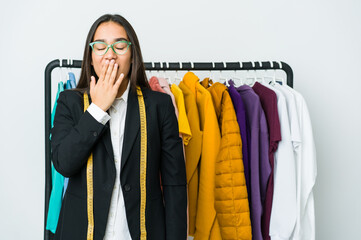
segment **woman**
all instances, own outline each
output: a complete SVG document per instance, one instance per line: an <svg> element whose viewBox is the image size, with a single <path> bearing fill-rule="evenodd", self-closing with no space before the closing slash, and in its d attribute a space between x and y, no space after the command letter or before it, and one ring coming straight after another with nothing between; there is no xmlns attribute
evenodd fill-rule
<svg viewBox="0 0 361 240"><path fill-rule="evenodd" d="M147 81L140 48L136 34L129 22L121 16L106 14L94 22L87 37L80 79L76 89L62 92L59 97L52 131L52 158L54 166L59 173L69 178L68 187L63 201L55 238L68 240L99 239L125 240L130 239L170 239L186 239L187 223L186 211L187 207L185 166L181 141L178 131L178 125L171 99L168 95L151 91ZM86 100L89 96L89 108Z"/></svg>

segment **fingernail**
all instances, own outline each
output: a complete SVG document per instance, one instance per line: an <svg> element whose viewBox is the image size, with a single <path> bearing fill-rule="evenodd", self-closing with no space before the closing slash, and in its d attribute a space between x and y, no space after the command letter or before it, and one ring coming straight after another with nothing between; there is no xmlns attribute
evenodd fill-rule
<svg viewBox="0 0 361 240"><path fill-rule="evenodd" d="M114 63L114 59L113 60L112 58L111 63Z"/></svg>
<svg viewBox="0 0 361 240"><path fill-rule="evenodd" d="M120 77L123 77L124 75L125 74L121 73Z"/></svg>
<svg viewBox="0 0 361 240"><path fill-rule="evenodd" d="M109 60L105 60L107 61L104 63L108 64L109 62Z"/></svg>

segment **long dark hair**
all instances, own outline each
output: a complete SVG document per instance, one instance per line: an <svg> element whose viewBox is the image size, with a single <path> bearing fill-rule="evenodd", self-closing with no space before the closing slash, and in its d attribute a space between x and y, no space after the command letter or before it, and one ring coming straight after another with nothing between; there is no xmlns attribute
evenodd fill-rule
<svg viewBox="0 0 361 240"><path fill-rule="evenodd" d="M93 40L96 31L99 25L102 23L111 21L120 24L125 30L129 39L132 44L130 48L132 57L129 73L130 88L135 92L136 86L150 88L146 75L143 60L139 43L137 36L133 28L129 22L123 17L117 14L105 14L97 19L93 24L90 29L86 40L81 70L81 74L77 86L77 90L83 92L87 91L89 94L90 86L90 82L91 76L95 76L97 80L98 77L91 63L91 48L89 45Z"/></svg>

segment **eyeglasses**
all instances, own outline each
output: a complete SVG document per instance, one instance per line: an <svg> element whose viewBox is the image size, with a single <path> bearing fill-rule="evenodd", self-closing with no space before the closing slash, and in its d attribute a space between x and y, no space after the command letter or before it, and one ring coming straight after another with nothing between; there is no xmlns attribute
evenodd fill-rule
<svg viewBox="0 0 361 240"><path fill-rule="evenodd" d="M131 42L123 40L122 40L109 45L103 42L97 41L98 42L93 42L89 44L91 47L94 53L98 55L102 55L106 54L109 48L111 47L115 54L121 55L125 54L128 51L129 47L131 44Z"/></svg>

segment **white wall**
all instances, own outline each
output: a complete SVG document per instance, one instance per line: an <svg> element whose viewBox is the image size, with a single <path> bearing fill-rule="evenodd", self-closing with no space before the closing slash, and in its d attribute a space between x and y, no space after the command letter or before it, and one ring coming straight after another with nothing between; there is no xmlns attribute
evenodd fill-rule
<svg viewBox="0 0 361 240"><path fill-rule="evenodd" d="M294 70L294 88L303 94L309 105L317 150L318 177L315 192L317 239L357 239L360 227L361 205L359 201L361 194L360 155L359 157L361 126L361 71L361 1L329 1L281 1L178 1L174 3L170 1L65 1L9 1L1 0L0 17L0 84L1 123L0 128L0 164L0 239L43 239L44 179L44 69L49 61L60 58L81 59L86 35L92 23L103 13L121 13L132 23L139 37L145 61L240 61L281 60L287 62Z"/></svg>

